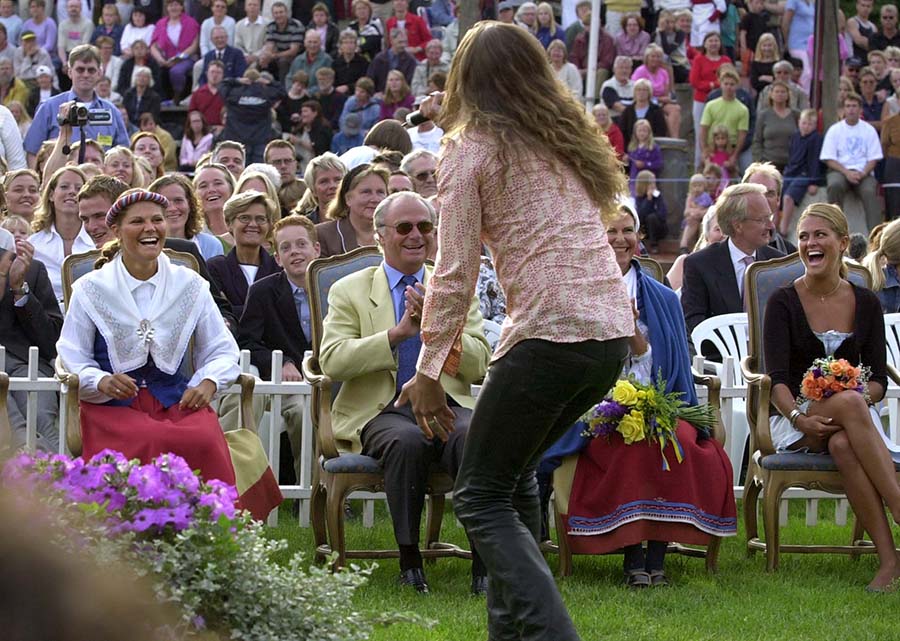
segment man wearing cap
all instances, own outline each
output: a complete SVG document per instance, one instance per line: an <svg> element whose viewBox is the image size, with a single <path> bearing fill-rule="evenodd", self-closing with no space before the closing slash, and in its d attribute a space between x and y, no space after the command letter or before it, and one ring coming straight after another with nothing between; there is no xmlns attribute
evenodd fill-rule
<svg viewBox="0 0 900 641"><path fill-rule="evenodd" d="M497 17L497 21L507 24L514 24L515 4L514 0L503 0L498 4Z"/></svg>
<svg viewBox="0 0 900 641"><path fill-rule="evenodd" d="M862 61L854 56L851 56L844 61L843 76L849 79L853 85L854 91L859 92L859 73L863 65Z"/></svg>
<svg viewBox="0 0 900 641"><path fill-rule="evenodd" d="M49 66L41 65L37 70L37 77L36 86L31 88L28 100L26 107L30 116L34 116L40 104L59 93L58 88L55 87L56 78L55 73Z"/></svg>
<svg viewBox="0 0 900 641"><path fill-rule="evenodd" d="M53 64L49 53L38 45L35 34L30 31L24 31L21 36L21 45L15 49L13 60L15 76L30 85L35 85L37 75L37 68L41 66L53 68Z"/></svg>
<svg viewBox="0 0 900 641"><path fill-rule="evenodd" d="M11 60L4 58L0 58L0 105L8 106L11 101L16 100L24 105L28 102L29 91L24 82L14 76L13 64Z"/></svg>
<svg viewBox="0 0 900 641"><path fill-rule="evenodd" d="M364 145L364 137L361 131L362 121L361 114L353 112L346 115L341 122L340 127L340 131L332 138L331 151L336 154L341 155L355 147Z"/></svg>
<svg viewBox="0 0 900 641"><path fill-rule="evenodd" d="M25 138L25 149L29 156L29 165L33 166L35 157L43 141L58 137L60 129L57 118L61 106L66 103L76 102L84 104L88 109L107 111L111 120L110 124L88 124L85 128L86 137L95 140L106 149L118 145L129 146L129 140L122 117L118 109L111 103L97 96L95 87L101 76L100 67L101 62L99 51L91 45L78 45L69 55L68 64L72 81L71 90L58 94L40 105L34 117L33 122ZM80 139L80 127L73 127L70 142Z"/></svg>

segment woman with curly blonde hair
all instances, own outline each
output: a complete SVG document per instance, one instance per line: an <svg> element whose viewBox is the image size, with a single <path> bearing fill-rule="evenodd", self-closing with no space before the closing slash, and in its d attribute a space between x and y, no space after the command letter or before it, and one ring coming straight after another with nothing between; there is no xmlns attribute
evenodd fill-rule
<svg viewBox="0 0 900 641"><path fill-rule="evenodd" d="M95 249L94 242L84 229L78 215L77 195L86 180L84 173L76 167L66 166L56 170L43 188L39 205L32 222L33 235L28 239L34 246L34 258L44 263L58 301L63 301L63 291L61 275L62 264L66 256Z"/></svg>
<svg viewBox="0 0 900 641"><path fill-rule="evenodd" d="M636 325L631 301L606 233L607 223L618 216L616 199L627 188L615 153L590 116L556 77L538 40L517 26L482 21L464 35L451 66L445 95L428 98L420 108L446 132L438 176L438 198L442 206L437 263L428 285L421 323L422 347L415 376L404 386L397 405L411 401L414 415L425 436L445 438L455 419L440 381L441 371L456 372L461 360L455 346L475 290L483 241L493 257L498 279L506 295L509 314L487 378L470 419L463 458L456 480L454 502L457 514L488 569L488 628L490 638L520 638L526 629L529 639L575 640L579 638L538 546L540 508L534 469L542 453L611 388L620 370Z"/></svg>
<svg viewBox="0 0 900 641"><path fill-rule="evenodd" d="M104 173L120 180L126 184L131 188L142 188L145 184L145 178L142 171L136 162L134 152L126 146L116 146L107 151L104 158Z"/></svg>

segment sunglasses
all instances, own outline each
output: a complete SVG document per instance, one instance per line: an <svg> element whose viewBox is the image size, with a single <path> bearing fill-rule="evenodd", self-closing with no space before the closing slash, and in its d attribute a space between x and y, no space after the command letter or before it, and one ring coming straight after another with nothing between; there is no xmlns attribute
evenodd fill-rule
<svg viewBox="0 0 900 641"><path fill-rule="evenodd" d="M395 225L383 225L383 227L390 227L396 230L397 233L404 236L410 234L415 226L421 234L426 235L430 233L434 230L434 224L430 221L425 221L421 221L415 224L408 222L402 222Z"/></svg>

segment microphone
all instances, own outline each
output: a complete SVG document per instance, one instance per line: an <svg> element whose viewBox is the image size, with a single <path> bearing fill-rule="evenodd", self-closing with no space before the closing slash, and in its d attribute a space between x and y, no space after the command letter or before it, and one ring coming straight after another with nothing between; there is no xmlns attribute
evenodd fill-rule
<svg viewBox="0 0 900 641"><path fill-rule="evenodd" d="M426 116L419 110L415 110L407 115L404 125L405 128L414 128L429 121L431 119Z"/></svg>

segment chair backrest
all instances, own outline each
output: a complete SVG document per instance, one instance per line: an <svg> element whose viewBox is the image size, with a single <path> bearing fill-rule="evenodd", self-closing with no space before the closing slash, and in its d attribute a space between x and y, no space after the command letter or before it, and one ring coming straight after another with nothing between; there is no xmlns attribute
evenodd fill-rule
<svg viewBox="0 0 900 641"><path fill-rule="evenodd" d="M748 354L748 317L745 312L724 314L708 318L697 325L691 333L691 341L699 352L704 341L710 342L722 357L731 356L735 359L733 368L734 382L742 384L743 380L740 369L740 363Z"/></svg>
<svg viewBox="0 0 900 641"><path fill-rule="evenodd" d="M664 283L665 274L662 265L652 258L641 256L636 256L643 273L653 278L660 283Z"/></svg>
<svg viewBox="0 0 900 641"><path fill-rule="evenodd" d="M748 316L749 354L755 361L754 370L758 372L766 372L761 339L764 335L764 326L765 308L771 295L781 288L788 285L804 274L805 269L797 253L766 261L757 261L748 266L745 276L745 306ZM846 263L849 270L848 280L859 287L871 288L871 275L864 267L850 263Z"/></svg>
<svg viewBox="0 0 900 641"><path fill-rule="evenodd" d="M500 324L492 320L484 319L483 324L483 332L487 341L491 345L492 351L499 340L502 328Z"/></svg>
<svg viewBox="0 0 900 641"><path fill-rule="evenodd" d="M896 368L900 368L900 313L884 314L885 332L887 352L886 356L888 364Z"/></svg>
<svg viewBox="0 0 900 641"><path fill-rule="evenodd" d="M62 281L64 297L64 303L66 308L71 297L72 285L77 279L94 270L94 265L101 255L101 250L96 249L82 253L69 255L63 262L62 271ZM163 249L165 253L173 263L189 268L199 273L199 265L195 257L191 254L170 249Z"/></svg>
<svg viewBox="0 0 900 641"><path fill-rule="evenodd" d="M312 348L314 355L318 356L321 341L323 333L323 322L328 310L328 297L331 287L342 278L365 268L379 265L383 261L383 257L376 247L364 246L343 254L315 260L308 265L306 273L307 290L309 294L310 311L312 326Z"/></svg>

